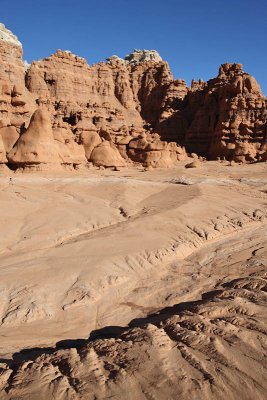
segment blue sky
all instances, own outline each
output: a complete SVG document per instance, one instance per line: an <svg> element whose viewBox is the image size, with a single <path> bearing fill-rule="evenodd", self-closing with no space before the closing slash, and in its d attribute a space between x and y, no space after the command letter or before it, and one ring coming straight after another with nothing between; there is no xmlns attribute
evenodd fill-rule
<svg viewBox="0 0 267 400"><path fill-rule="evenodd" d="M1 21L18 36L24 47L24 58L30 62L48 56L58 49L69 50L86 58L89 64L103 60L114 53L122 57L134 48L157 49L163 58L168 61L176 78L183 78L190 84L191 79L208 79L216 76L220 64L226 62L241 62L245 70L255 76L267 96L267 0L96 0L1 0Z"/></svg>

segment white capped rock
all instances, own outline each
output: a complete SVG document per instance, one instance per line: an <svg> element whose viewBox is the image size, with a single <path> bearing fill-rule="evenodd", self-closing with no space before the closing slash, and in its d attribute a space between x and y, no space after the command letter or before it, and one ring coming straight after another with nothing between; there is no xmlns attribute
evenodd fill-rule
<svg viewBox="0 0 267 400"><path fill-rule="evenodd" d="M18 40L17 36L14 35L11 31L7 29L3 23L0 23L0 40L4 41L8 43L10 43L16 46L22 47L22 45L20 41Z"/></svg>
<svg viewBox="0 0 267 400"><path fill-rule="evenodd" d="M155 50L144 50L134 49L133 53L129 53L131 54L125 56L125 60L127 64L135 64L143 62L150 61L158 62L163 61L161 57L157 51Z"/></svg>

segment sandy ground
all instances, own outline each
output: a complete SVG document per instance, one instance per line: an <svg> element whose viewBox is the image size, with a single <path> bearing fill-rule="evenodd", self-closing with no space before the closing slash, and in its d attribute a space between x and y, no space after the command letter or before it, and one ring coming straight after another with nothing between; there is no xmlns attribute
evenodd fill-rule
<svg viewBox="0 0 267 400"><path fill-rule="evenodd" d="M266 267L267 165L263 164L229 166L225 163L208 162L195 169L187 170L182 163L175 169L144 172L140 170L102 171L94 170L71 173L42 173L18 174L2 172L0 176L0 246L0 322L0 356L3 362L8 362L14 354L26 349L55 346L59 344L101 335L101 328L133 326L150 322L148 316L154 314L169 317L169 310L177 304L201 300L204 293L210 292L235 279L247 278L254 273L262 273ZM166 389L150 396L143 393L149 388L137 389L135 384L132 399L175 399L173 392ZM37 388L14 394L14 399L38 398L31 395ZM55 399L74 398L66 395L65 388ZM206 391L198 394L199 398L213 397ZM170 369L181 361L172 359ZM54 398L45 390L44 399ZM260 398L264 391L258 390L256 398ZM97 393L95 398L110 398ZM124 398L121 391L114 398ZM244 396L240 391L235 396ZM117 328L110 328L111 332L115 332Z"/></svg>

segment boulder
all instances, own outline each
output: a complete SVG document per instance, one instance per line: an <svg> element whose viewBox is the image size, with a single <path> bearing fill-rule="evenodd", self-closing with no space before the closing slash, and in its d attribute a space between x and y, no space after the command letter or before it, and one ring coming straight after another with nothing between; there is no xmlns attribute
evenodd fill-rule
<svg viewBox="0 0 267 400"><path fill-rule="evenodd" d="M192 162L185 165L185 168L189 169L192 168L197 168L198 167L198 163L195 161Z"/></svg>
<svg viewBox="0 0 267 400"><path fill-rule="evenodd" d="M85 131L80 134L80 142L83 146L84 147L85 153L87 160L90 160L93 149L102 143L102 141L99 135L96 131Z"/></svg>
<svg viewBox="0 0 267 400"><path fill-rule="evenodd" d="M114 144L113 144L109 141L103 141L103 142L94 148L92 152L90 157L90 161L96 166L113 167L122 167L126 165L126 163L115 146Z"/></svg>

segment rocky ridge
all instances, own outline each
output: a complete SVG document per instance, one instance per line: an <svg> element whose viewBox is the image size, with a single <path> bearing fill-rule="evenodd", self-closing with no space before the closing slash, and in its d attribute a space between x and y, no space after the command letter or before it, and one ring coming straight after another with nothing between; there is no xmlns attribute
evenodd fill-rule
<svg viewBox="0 0 267 400"><path fill-rule="evenodd" d="M193 81L190 89L183 79L174 80L168 65L155 50L136 50L124 59L114 56L95 65L89 66L86 60L67 51L58 50L55 54L26 66L22 59L22 46L16 37L1 23L0 30L0 58L1 62L0 79L1 94L0 101L0 134L4 147L1 151L0 163L6 164L13 169L29 167L58 166L69 166L77 168L89 162L97 166L114 167L140 164L155 167L169 167L187 158L187 153L193 153L213 159L220 157L241 162L265 161L267 157L266 149L267 109L266 101L255 79L243 71L241 64L223 64L220 68L218 77L207 82ZM30 120L37 109L47 117L41 116L35 124L38 133L35 138L35 150L23 153L22 143L25 138L34 136L33 132L25 136L25 131L31 130ZM34 153L43 140L50 135L50 145L55 149L46 157L38 158ZM17 157L13 158L16 150Z"/></svg>

